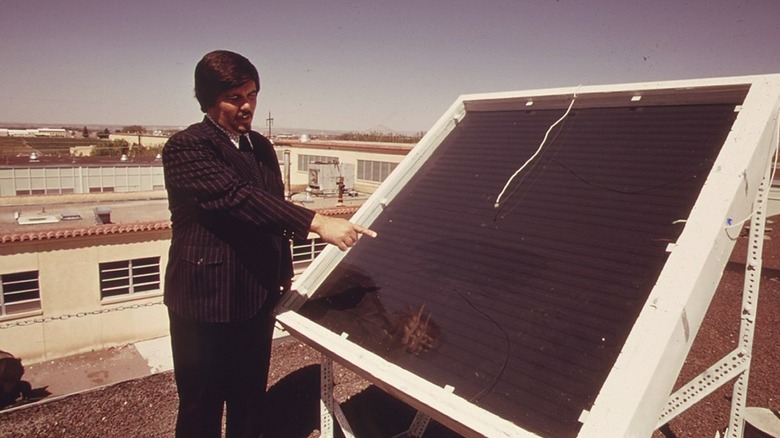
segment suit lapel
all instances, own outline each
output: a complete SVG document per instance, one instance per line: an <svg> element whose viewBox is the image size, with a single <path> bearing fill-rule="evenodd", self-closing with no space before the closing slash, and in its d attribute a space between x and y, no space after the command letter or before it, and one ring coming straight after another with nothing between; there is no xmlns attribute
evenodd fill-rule
<svg viewBox="0 0 780 438"><path fill-rule="evenodd" d="M205 117L203 121L203 130L217 148L217 152L224 158L225 162L233 168L241 178L267 190L278 196L283 196L284 191L279 164L272 146L265 138L253 132L250 135L255 163L251 163L223 132ZM254 165L258 166L259 170L252 169Z"/></svg>
<svg viewBox="0 0 780 438"><path fill-rule="evenodd" d="M258 184L262 184L262 182L257 180L252 168L252 163L248 161L245 157L225 134L210 121L205 117L203 121L204 128L204 132L212 141L216 148L219 155L223 157L224 161L233 168L242 179Z"/></svg>
<svg viewBox="0 0 780 438"><path fill-rule="evenodd" d="M252 142L254 155L258 165L262 170L265 185L267 190L276 195L283 196L284 190L281 172L275 152L271 143L265 137L253 132L250 136Z"/></svg>

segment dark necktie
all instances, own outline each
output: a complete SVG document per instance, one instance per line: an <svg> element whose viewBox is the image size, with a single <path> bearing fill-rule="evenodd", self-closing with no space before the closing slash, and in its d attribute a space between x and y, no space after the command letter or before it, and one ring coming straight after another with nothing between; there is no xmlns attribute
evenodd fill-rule
<svg viewBox="0 0 780 438"><path fill-rule="evenodd" d="M250 152L250 154L253 150L249 140L247 136L242 134L239 138L239 150L242 152Z"/></svg>
<svg viewBox="0 0 780 438"><path fill-rule="evenodd" d="M256 181L266 184L265 178L260 168L255 155L251 144L249 140L247 135L241 135L239 139L239 150L244 156L248 161L252 171L252 173Z"/></svg>

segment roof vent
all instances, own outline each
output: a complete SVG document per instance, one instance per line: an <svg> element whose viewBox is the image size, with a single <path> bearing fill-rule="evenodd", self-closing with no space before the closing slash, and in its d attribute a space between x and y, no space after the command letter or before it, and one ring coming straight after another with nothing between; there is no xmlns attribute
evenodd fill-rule
<svg viewBox="0 0 780 438"><path fill-rule="evenodd" d="M95 214L96 220L98 224L111 224L111 207L95 207Z"/></svg>
<svg viewBox="0 0 780 438"><path fill-rule="evenodd" d="M74 213L64 213L60 215L62 221L69 221L82 220L82 218L80 214Z"/></svg>
<svg viewBox="0 0 780 438"><path fill-rule="evenodd" d="M29 160L31 162L37 162L39 161L39 157L37 153L37 152L34 151L30 153Z"/></svg>
<svg viewBox="0 0 780 438"><path fill-rule="evenodd" d="M55 215L46 214L40 213L42 214L37 214L22 216L17 217L17 223L20 225L27 225L42 224L55 223L60 221Z"/></svg>

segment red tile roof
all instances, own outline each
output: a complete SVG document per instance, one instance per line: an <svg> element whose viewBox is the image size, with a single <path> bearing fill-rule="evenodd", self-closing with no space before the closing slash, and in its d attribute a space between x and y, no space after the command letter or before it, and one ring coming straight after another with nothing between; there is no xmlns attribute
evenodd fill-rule
<svg viewBox="0 0 780 438"><path fill-rule="evenodd" d="M93 225L77 228L49 230L39 230L28 232L16 232L0 235L0 243L10 243L17 242L49 240L91 236L118 234L136 232L148 231L167 230L171 228L170 220L161 222L152 222L142 223L120 224Z"/></svg>
<svg viewBox="0 0 780 438"><path fill-rule="evenodd" d="M128 233L158 231L172 229L170 220L158 221L125 223L98 225L99 224L83 226L84 227L41 229L23 232L14 231L0 234L0 244L35 241L53 240L92 236L109 235ZM330 208L316 209L318 213L328 216L350 216L358 210L358 206L346 206Z"/></svg>

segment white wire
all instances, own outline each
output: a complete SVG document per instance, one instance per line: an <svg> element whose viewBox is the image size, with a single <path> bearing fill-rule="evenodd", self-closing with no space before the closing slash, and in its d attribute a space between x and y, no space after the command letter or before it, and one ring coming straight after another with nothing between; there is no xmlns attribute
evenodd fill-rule
<svg viewBox="0 0 780 438"><path fill-rule="evenodd" d="M506 182L503 188L497 197L493 208L498 208L501 199L507 189L516 176L540 153L549 135L553 128L566 118L571 110L576 99L576 93L575 93L565 113L555 122L550 126L544 136L543 140L534 154L519 168L512 175Z"/></svg>

